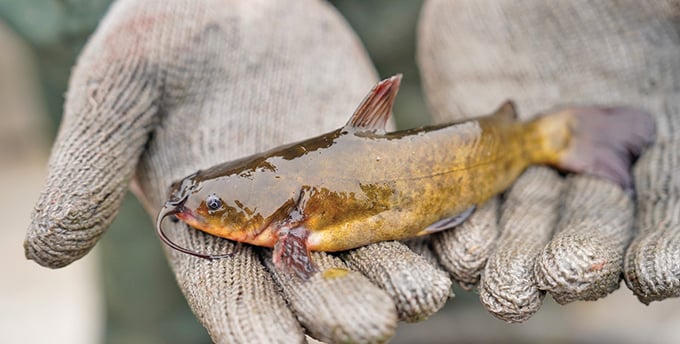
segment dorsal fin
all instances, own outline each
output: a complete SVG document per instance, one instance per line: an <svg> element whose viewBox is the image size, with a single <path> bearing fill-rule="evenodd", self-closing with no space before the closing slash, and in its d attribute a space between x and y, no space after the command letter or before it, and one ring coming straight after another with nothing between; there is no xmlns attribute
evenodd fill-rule
<svg viewBox="0 0 680 344"><path fill-rule="evenodd" d="M399 89L402 76L400 73L376 84L362 102L356 110L345 126L345 128L357 129L371 131L380 130L384 130L386 124L389 119L395 98Z"/></svg>
<svg viewBox="0 0 680 344"><path fill-rule="evenodd" d="M517 119L517 115L515 105L513 101L509 100L507 100L494 112L493 116L495 116L503 118L512 120L516 120Z"/></svg>

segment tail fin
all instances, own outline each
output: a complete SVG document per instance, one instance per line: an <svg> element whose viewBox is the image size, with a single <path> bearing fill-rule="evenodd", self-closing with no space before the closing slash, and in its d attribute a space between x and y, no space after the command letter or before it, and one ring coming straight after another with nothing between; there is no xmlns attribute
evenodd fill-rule
<svg viewBox="0 0 680 344"><path fill-rule="evenodd" d="M656 126L654 118L648 113L637 108L623 107L585 107L568 109L541 119L541 127L549 130L542 130L545 137L549 137L557 126L553 124L547 125L557 119L561 122L566 121L568 139L552 163L557 167L565 171L589 174L607 179L620 185L628 192L633 192L633 181L631 173L631 166L642 152L644 148L654 142L656 134ZM564 134L564 130L559 131Z"/></svg>

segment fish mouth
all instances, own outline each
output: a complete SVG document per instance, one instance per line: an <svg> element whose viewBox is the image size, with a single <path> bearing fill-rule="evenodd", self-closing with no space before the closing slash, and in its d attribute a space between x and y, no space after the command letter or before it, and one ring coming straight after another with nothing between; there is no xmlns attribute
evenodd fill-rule
<svg viewBox="0 0 680 344"><path fill-rule="evenodd" d="M156 230L157 234L163 243L180 252L204 259L211 260L226 258L233 256L237 251L235 250L232 252L224 254L207 254L198 252L181 246L171 240L164 232L162 226L163 221L166 217L179 214L184 216L185 218L188 213L184 206L184 204L188 198L188 195L185 196L177 200L173 200L167 201L161 209L156 220Z"/></svg>

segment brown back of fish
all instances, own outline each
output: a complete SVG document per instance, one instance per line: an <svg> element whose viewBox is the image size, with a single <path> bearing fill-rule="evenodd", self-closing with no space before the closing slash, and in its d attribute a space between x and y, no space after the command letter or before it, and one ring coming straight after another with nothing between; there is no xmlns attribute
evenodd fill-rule
<svg viewBox="0 0 680 344"><path fill-rule="evenodd" d="M328 180L322 188L338 189L349 190L352 184L359 185L352 198L332 197L320 194L306 201L306 212L309 216L306 227L312 231L308 246L313 250L332 251L342 250L378 241L402 239L412 237L434 222L460 213L474 205L479 205L506 189L528 165L539 163L550 163L559 152L545 142L538 122L521 123L515 120L514 111L508 103L492 116L452 125L405 131L379 136L355 134L347 140L356 140L350 150L362 156L351 158L326 157L347 167L334 164L323 170ZM569 140L565 136L562 146ZM356 177L343 179L343 175Z"/></svg>
<svg viewBox="0 0 680 344"><path fill-rule="evenodd" d="M362 159L352 162L359 177L354 182L362 185L364 199L353 203L353 207L363 206L364 212L344 213L345 204L333 204L318 200L318 209L334 209L339 217L337 221L313 220L324 216L310 215L309 227L313 232L308 241L311 249L326 251L342 250L378 241L403 239L415 236L432 223L459 214L474 205L479 205L508 188L529 165L538 164L550 165L565 171L590 174L618 184L630 193L634 190L629 167L645 147L655 140L655 122L649 113L628 107L593 107L573 108L541 117L529 122L517 122L512 104L506 103L494 115L462 123L420 130L404 131L373 138L360 152Z"/></svg>

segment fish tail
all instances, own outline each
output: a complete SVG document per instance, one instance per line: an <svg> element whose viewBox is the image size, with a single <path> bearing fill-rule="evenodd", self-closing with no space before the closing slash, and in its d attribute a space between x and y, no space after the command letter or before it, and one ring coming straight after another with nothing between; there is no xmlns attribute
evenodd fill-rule
<svg viewBox="0 0 680 344"><path fill-rule="evenodd" d="M606 179L618 184L629 192L633 192L633 179L631 173L631 167L644 148L654 142L656 134L656 126L654 118L648 112L632 107L619 106L621 107L575 107L541 117L528 124L537 130L541 149L535 151L535 160L554 166L563 171L589 174Z"/></svg>

